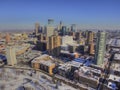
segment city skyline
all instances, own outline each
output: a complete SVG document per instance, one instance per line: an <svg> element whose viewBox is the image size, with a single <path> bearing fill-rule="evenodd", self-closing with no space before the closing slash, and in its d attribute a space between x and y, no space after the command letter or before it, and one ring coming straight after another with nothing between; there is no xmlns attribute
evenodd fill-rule
<svg viewBox="0 0 120 90"><path fill-rule="evenodd" d="M76 26L81 29L118 29L119 31L120 27L120 13L119 11L120 7L119 5L120 1L118 0L95 0L90 0L92 1L86 0L51 0L51 2L48 0L33 0L10 0L12 1L6 0L1 0L0 3L0 12L1 10L0 19L0 30L5 30L26 29L31 30L35 28L35 26L34 26L36 22L39 22L42 26L47 24L48 17L54 19L54 24L55 26L59 24L59 21L64 21L62 22L66 25L70 25L74 23L78 25Z"/></svg>

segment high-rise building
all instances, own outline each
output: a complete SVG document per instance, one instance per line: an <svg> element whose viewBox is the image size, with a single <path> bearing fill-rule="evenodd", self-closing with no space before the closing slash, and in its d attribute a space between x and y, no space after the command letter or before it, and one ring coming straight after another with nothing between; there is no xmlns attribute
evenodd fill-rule
<svg viewBox="0 0 120 90"><path fill-rule="evenodd" d="M56 56L59 56L60 52L61 41L61 37L60 36L56 36L54 35L50 37L49 36L48 44L49 42L48 46L48 50L49 54Z"/></svg>
<svg viewBox="0 0 120 90"><path fill-rule="evenodd" d="M59 26L58 24L58 29L56 30L61 31L62 29L63 24L61 20Z"/></svg>
<svg viewBox="0 0 120 90"><path fill-rule="evenodd" d="M15 47L13 46L7 46L6 51L7 63L8 65L12 65L13 66L17 64L16 55Z"/></svg>
<svg viewBox="0 0 120 90"><path fill-rule="evenodd" d="M66 26L62 26L61 31L61 35L63 36L67 34L67 27Z"/></svg>
<svg viewBox="0 0 120 90"><path fill-rule="evenodd" d="M10 34L8 33L6 33L6 43L10 43Z"/></svg>
<svg viewBox="0 0 120 90"><path fill-rule="evenodd" d="M95 54L95 61L97 65L99 65L103 64L104 57L106 46L106 32L100 31L98 31L97 36L97 40Z"/></svg>
<svg viewBox="0 0 120 90"><path fill-rule="evenodd" d="M76 26L76 24L72 24L71 26L71 30L72 32L76 32L77 31Z"/></svg>
<svg viewBox="0 0 120 90"><path fill-rule="evenodd" d="M53 19L48 19L48 25L53 25L54 21Z"/></svg>
<svg viewBox="0 0 120 90"><path fill-rule="evenodd" d="M49 25L45 26L44 30L45 28L45 33L47 37L49 37L53 35L54 35L54 33L55 29L53 25L54 21L53 19L48 19L48 24Z"/></svg>
<svg viewBox="0 0 120 90"><path fill-rule="evenodd" d="M54 35L54 27L52 26L45 26L45 33L47 37L49 37L53 35Z"/></svg>
<svg viewBox="0 0 120 90"><path fill-rule="evenodd" d="M86 43L87 45L93 43L94 37L94 32L90 31L89 31L85 34L87 34L86 40L87 39Z"/></svg>
<svg viewBox="0 0 120 90"><path fill-rule="evenodd" d="M60 23L60 25L59 26L61 31L63 24L61 20Z"/></svg>
<svg viewBox="0 0 120 90"><path fill-rule="evenodd" d="M93 43L91 43L89 47L89 53L90 55L94 55L95 53L95 44Z"/></svg>
<svg viewBox="0 0 120 90"><path fill-rule="evenodd" d="M38 23L36 23L35 26L35 35L37 36L39 32L40 28L40 24Z"/></svg>

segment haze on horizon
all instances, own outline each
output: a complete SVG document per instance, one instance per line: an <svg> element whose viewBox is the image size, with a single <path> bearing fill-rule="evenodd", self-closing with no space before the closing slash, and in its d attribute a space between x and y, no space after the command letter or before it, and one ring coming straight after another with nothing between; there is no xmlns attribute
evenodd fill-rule
<svg viewBox="0 0 120 90"><path fill-rule="evenodd" d="M34 29L34 25L37 21L38 22L42 25L46 25L47 23L47 19L50 18L54 19L54 24L57 25L58 25L60 20L61 21L66 25L69 25L74 23L77 24L78 28L83 29L119 29L120 31L120 0L0 0L0 30L4 30L21 29L25 29L29 30Z"/></svg>

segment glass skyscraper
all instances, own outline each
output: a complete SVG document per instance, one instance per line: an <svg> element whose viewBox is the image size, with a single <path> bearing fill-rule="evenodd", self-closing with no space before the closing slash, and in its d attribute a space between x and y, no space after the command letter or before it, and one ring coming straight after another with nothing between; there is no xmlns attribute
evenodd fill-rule
<svg viewBox="0 0 120 90"><path fill-rule="evenodd" d="M99 65L103 64L105 52L106 50L105 46L106 48L106 32L100 31L98 31L97 36L96 50L95 53L96 51L95 56L95 61L97 65Z"/></svg>

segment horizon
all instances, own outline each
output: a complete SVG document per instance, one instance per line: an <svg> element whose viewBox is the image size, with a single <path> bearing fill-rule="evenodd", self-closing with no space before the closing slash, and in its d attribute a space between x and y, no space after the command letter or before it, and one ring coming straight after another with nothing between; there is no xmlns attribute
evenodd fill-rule
<svg viewBox="0 0 120 90"><path fill-rule="evenodd" d="M0 19L0 31L3 30L33 30L35 26L35 23L38 22L43 26L47 24L47 20L50 18L54 19L54 24L55 26L59 24L60 21L62 21L64 25L68 26L72 24L77 24L77 27L80 29L96 29L107 30L105 29L114 30L120 30L120 4L119 6L120 1L118 0L99 0L101 1L95 0L53 0L44 0L16 0L1 0L0 3L0 12L1 10Z"/></svg>

